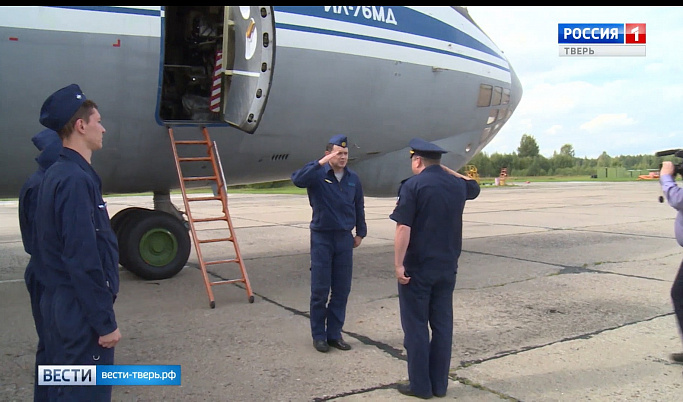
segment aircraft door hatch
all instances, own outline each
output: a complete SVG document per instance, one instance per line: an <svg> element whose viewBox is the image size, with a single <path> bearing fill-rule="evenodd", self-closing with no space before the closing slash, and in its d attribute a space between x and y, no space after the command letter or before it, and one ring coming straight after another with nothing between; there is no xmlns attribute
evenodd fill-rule
<svg viewBox="0 0 683 402"><path fill-rule="evenodd" d="M272 6L226 6L224 10L225 29L224 33L222 54L225 62L222 73L222 87L224 93L221 97L221 111L226 122L248 133L253 133L257 127L265 107L271 83L274 58L274 37L275 27Z"/></svg>
<svg viewBox="0 0 683 402"><path fill-rule="evenodd" d="M272 80L275 45L275 24L272 6L164 6L163 40L162 83L159 100L159 118L167 123L175 122L204 124L213 123L227 123L248 133L255 133L265 108Z"/></svg>

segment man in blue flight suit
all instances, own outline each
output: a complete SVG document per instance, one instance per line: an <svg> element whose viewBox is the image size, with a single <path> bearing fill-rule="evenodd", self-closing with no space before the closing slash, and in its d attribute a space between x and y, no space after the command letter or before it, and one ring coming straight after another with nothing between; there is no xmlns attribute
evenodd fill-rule
<svg viewBox="0 0 683 402"><path fill-rule="evenodd" d="M351 289L353 248L358 247L367 233L364 208L364 198L360 180L356 173L346 167L348 159L347 138L343 135L336 135L330 139L324 155L321 159L309 162L302 168L291 175L292 182L298 187L307 188L309 202L312 208L311 235L311 276L310 321L314 348L320 352L327 352L331 346L341 350L348 350L352 347L343 340L341 332L345 319L347 300ZM355 237L351 231L355 227Z"/></svg>
<svg viewBox="0 0 683 402"><path fill-rule="evenodd" d="M104 130L97 105L86 97L75 83L50 94L41 109L40 121L44 126L58 132L63 144L60 158L46 171L38 193L33 248L38 254L40 261L36 268L36 276L45 284L45 292L41 302L41 311L44 320L46 352L51 365L114 365L114 347L121 338L115 317L113 306L119 288L118 263L118 246L101 193L101 180L90 164L92 153L101 148ZM69 401L111 401L111 386L58 386L50 399Z"/></svg>
<svg viewBox="0 0 683 402"><path fill-rule="evenodd" d="M25 281L30 298L32 312L38 338L35 363L34 401L44 401L48 399L48 387L38 386L37 367L46 363L43 329L43 320L40 311L40 300L44 291L44 285L35 278L35 266L38 262L38 258L33 257L32 249L33 227L38 189L47 168L53 164L58 158L62 148L62 143L57 133L50 129L45 129L32 137L32 141L41 153L35 158L39 168L29 177L20 190L19 201L19 221L24 249L31 257L25 271Z"/></svg>
<svg viewBox="0 0 683 402"><path fill-rule="evenodd" d="M452 298L456 280L457 264L462 245L462 216L466 200L475 199L481 191L477 182L440 164L441 155L447 151L432 143L417 138L409 141L412 170L414 175L401 184L397 204L390 218L396 222L394 262L398 288L401 323L404 333L404 347L406 347L409 384L398 384L398 390L403 394L426 399L435 396L444 397L447 391L451 354L453 326L453 309Z"/></svg>

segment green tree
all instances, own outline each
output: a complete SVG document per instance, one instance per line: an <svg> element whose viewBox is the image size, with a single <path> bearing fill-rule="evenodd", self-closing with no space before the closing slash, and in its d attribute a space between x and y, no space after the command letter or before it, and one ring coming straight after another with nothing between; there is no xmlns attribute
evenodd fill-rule
<svg viewBox="0 0 683 402"><path fill-rule="evenodd" d="M607 151L603 151L603 152L597 159L597 167L610 167L611 165L611 160L612 158L605 152Z"/></svg>
<svg viewBox="0 0 683 402"><path fill-rule="evenodd" d="M566 155L572 157L573 159L575 155L573 146L570 144L566 144L562 146L560 150L560 155Z"/></svg>
<svg viewBox="0 0 683 402"><path fill-rule="evenodd" d="M526 134L523 134L520 142L520 146L518 148L518 155L520 158L525 157L534 157L539 155L539 147L534 137Z"/></svg>
<svg viewBox="0 0 683 402"><path fill-rule="evenodd" d="M484 152L480 152L472 158L468 164L471 164L476 166L478 174L482 177L492 177L497 176L499 172L496 171L496 168L494 168L488 155Z"/></svg>
<svg viewBox="0 0 683 402"><path fill-rule="evenodd" d="M562 146L559 154L554 151L551 161L554 170L561 169L572 168L575 164L575 158L573 155L573 149L571 145L567 144Z"/></svg>
<svg viewBox="0 0 683 402"><path fill-rule="evenodd" d="M512 171L519 165L513 162L516 158L516 155L512 154L505 154L495 153L490 156L491 165L494 170L494 176L499 176L501 168L507 168L508 175L512 175Z"/></svg>

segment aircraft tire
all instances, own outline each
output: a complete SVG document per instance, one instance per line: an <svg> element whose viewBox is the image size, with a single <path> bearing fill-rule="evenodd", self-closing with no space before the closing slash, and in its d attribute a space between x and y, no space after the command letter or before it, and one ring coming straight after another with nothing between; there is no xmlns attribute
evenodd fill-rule
<svg viewBox="0 0 683 402"><path fill-rule="evenodd" d="M118 212L112 217L110 221L112 229L117 235L118 240L118 233L125 223L130 217L130 216L139 211L149 211L149 209L138 207L128 207Z"/></svg>
<svg viewBox="0 0 683 402"><path fill-rule="evenodd" d="M111 225L116 235L119 248L119 264L127 269L129 265L128 254L122 251L122 245L128 236L129 228L139 221L144 214L153 211L149 209L136 207L130 207L116 213L111 219Z"/></svg>
<svg viewBox="0 0 683 402"><path fill-rule="evenodd" d="M180 272L189 258L191 243L189 233L183 222L172 215L165 212L145 209L144 213L134 214L125 223L120 230L119 250L123 266L141 278L148 280L157 280L170 278ZM130 219L136 217L140 219Z"/></svg>

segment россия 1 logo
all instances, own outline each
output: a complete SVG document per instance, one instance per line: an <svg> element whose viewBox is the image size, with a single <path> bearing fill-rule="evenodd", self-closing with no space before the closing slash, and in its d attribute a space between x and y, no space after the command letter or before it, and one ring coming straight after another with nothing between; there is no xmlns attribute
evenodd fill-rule
<svg viewBox="0 0 683 402"><path fill-rule="evenodd" d="M645 56L646 52L646 23L615 24L611 23L595 23L591 24L583 23L572 24L560 23L558 27L559 56Z"/></svg>
<svg viewBox="0 0 683 402"><path fill-rule="evenodd" d="M643 24L625 24L625 44L646 44L646 24L642 23Z"/></svg>

